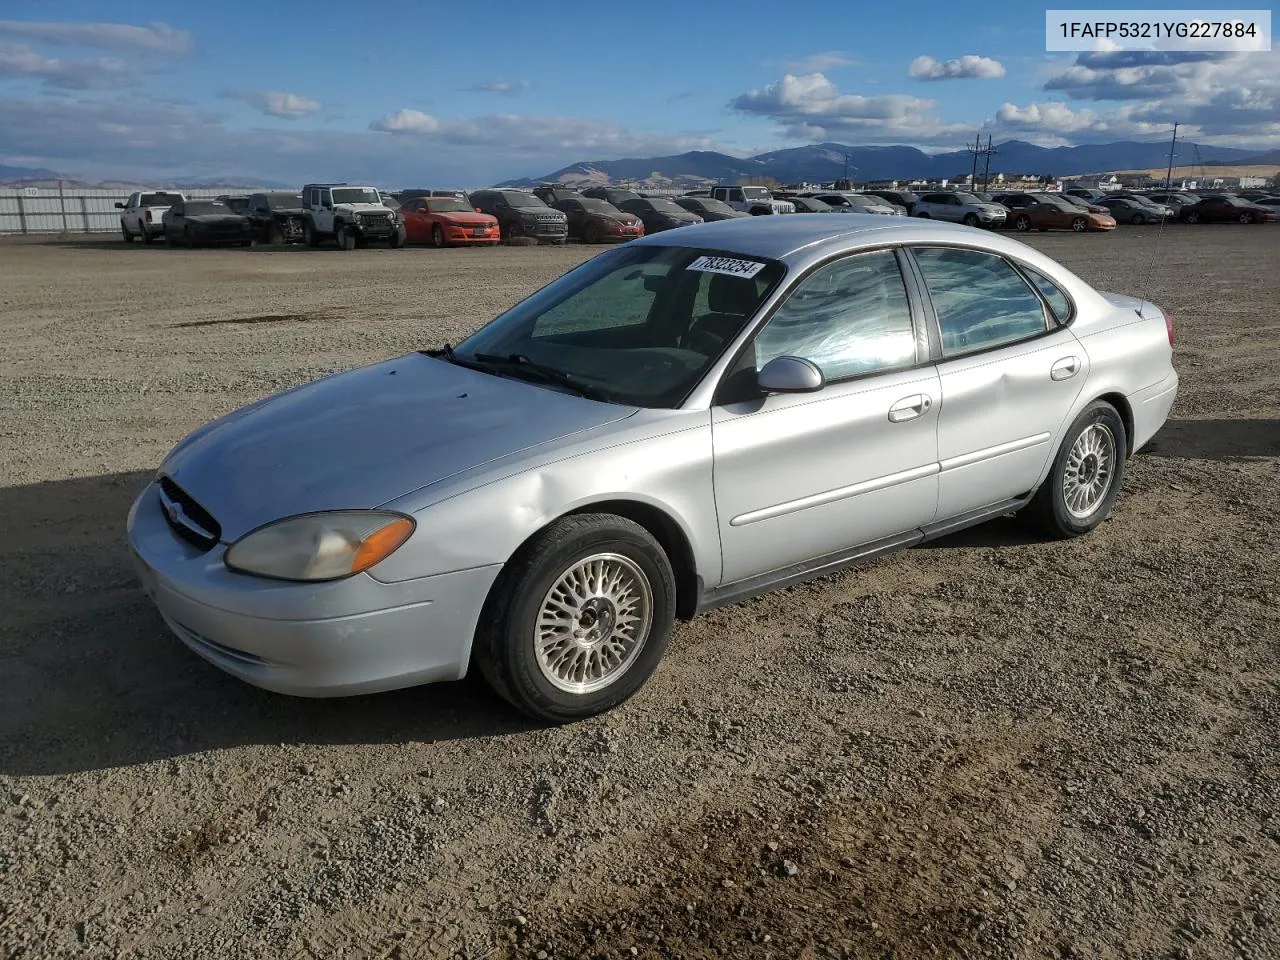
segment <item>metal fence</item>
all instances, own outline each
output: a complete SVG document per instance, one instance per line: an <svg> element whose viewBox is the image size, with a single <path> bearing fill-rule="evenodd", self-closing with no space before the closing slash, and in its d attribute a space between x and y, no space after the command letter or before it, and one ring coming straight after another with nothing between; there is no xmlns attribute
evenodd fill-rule
<svg viewBox="0 0 1280 960"><path fill-rule="evenodd" d="M95 233L120 231L119 212L113 204L126 201L133 191L90 188L70 188L0 187L0 234L55 233ZM191 198L210 198L226 194L244 194L256 192L261 188L186 189L180 192Z"/></svg>

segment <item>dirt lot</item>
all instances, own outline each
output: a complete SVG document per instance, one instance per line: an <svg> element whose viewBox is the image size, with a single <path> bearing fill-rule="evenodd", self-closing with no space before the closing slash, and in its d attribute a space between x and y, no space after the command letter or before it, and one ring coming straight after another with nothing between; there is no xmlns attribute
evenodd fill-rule
<svg viewBox="0 0 1280 960"><path fill-rule="evenodd" d="M646 690L613 715L555 730L531 727L474 681L341 701L299 701L257 691L206 666L166 633L128 568L122 529L129 502L170 446L207 418L327 372L456 338L589 254L585 249L172 251L105 240L0 240L0 943L5 957L453 957L1276 957L1280 942L1280 227L1221 227L1135 229L1100 236L1034 235L1031 241L1103 288L1151 297L1177 315L1183 392L1158 443L1133 462L1112 521L1071 543L1032 542L1001 521L868 567L712 613L683 627Z"/></svg>

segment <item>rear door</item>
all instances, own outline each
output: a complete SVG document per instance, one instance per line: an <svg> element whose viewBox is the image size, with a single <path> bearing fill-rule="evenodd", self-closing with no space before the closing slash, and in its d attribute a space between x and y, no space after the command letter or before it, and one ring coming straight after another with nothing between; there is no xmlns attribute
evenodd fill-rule
<svg viewBox="0 0 1280 960"><path fill-rule="evenodd" d="M803 277L755 337L739 366L757 371L778 355L808 358L822 370L828 382L819 392L723 399L712 410L715 497L723 552L723 583L732 583L774 572L797 563L842 554L906 534L935 517L937 494L937 428L939 380L930 360L915 288L905 286L899 257L891 248L854 254L831 262ZM716 281L739 281L734 277L716 277Z"/></svg>
<svg viewBox="0 0 1280 960"><path fill-rule="evenodd" d="M913 246L910 250L927 294L927 303L933 319L941 402L938 417L938 521L945 520L1022 496L1032 491L1054 451L1066 418L1088 376L1088 357L1073 334L1051 314L1043 297L1007 259L991 253L959 247Z"/></svg>

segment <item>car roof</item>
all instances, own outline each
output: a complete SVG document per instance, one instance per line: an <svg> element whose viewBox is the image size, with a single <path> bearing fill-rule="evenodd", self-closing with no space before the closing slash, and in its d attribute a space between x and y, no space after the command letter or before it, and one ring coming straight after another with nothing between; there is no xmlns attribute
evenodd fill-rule
<svg viewBox="0 0 1280 960"><path fill-rule="evenodd" d="M876 213L841 215L838 224L830 223L831 218L800 216L738 218L695 225L648 235L628 244L700 247L792 262L806 261L813 255L878 244L925 242L968 242L986 249L1006 252L1026 258L1031 248L1015 240L969 227L932 220L901 217L888 218Z"/></svg>

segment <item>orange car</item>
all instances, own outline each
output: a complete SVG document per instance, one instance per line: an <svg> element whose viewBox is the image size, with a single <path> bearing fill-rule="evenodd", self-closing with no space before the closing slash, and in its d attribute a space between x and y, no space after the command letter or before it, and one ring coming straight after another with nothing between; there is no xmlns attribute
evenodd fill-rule
<svg viewBox="0 0 1280 960"><path fill-rule="evenodd" d="M461 199L450 197L423 197L406 200L400 208L406 229L406 239L411 242L429 242L436 247L460 245L497 245L501 239L498 221L494 216L478 212Z"/></svg>
<svg viewBox="0 0 1280 960"><path fill-rule="evenodd" d="M1005 223L1014 230L1025 232L1034 229L1045 231L1052 229L1069 229L1077 232L1114 230L1116 226L1116 220L1108 214L1091 212L1049 193L1022 193L999 196L997 201L1011 210Z"/></svg>

